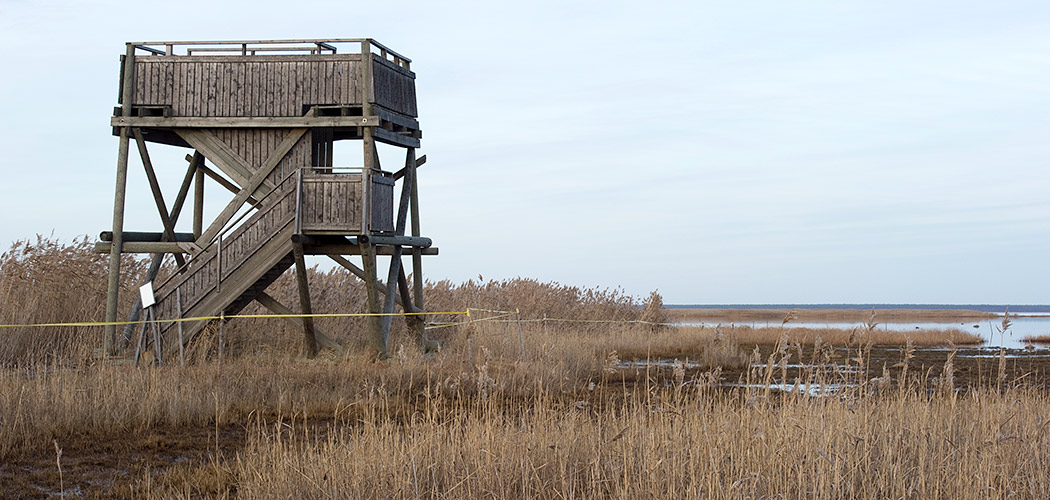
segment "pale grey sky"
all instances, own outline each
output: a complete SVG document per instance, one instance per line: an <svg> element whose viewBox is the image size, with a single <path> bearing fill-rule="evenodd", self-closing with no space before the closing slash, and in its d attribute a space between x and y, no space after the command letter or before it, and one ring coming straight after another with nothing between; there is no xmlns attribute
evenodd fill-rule
<svg viewBox="0 0 1050 500"><path fill-rule="evenodd" d="M118 60L126 40L372 37L413 59L428 164L421 172L424 233L434 238L443 255L426 261L428 279L531 277L574 285L620 287L637 296L658 288L668 303L829 302L1048 303L1050 287L1050 3L1034 1L588 2L396 2L187 2L148 4L0 0L0 143L4 180L0 188L0 246L41 233L70 238L103 230L110 225L117 144L107 124L117 94ZM155 230L159 225L140 166L132 163L127 229ZM156 149L155 158L173 192L184 169L180 151Z"/></svg>

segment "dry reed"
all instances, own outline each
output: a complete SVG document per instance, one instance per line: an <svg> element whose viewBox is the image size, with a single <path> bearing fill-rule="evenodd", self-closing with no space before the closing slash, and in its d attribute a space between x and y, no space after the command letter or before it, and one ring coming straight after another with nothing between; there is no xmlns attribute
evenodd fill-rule
<svg viewBox="0 0 1050 500"><path fill-rule="evenodd" d="M1045 335L1031 335L1023 337L1022 341L1026 343L1033 344L1050 345L1050 334Z"/></svg>
<svg viewBox="0 0 1050 500"><path fill-rule="evenodd" d="M248 321L230 323L234 346L225 362L142 368L102 363L71 364L53 354L61 352L47 343L22 352L53 353L0 369L0 472L5 496L80 490L89 495L135 498L691 498L1050 498L1050 399L1044 387L1009 384L997 388L955 387L953 354L932 379L928 368L912 367L911 339L898 365L883 368L883 377L867 380L868 347L835 351L822 341L805 358L790 328L779 328L779 344L765 360L755 360L738 381L724 379L720 366L748 366L735 345L744 329L705 328L655 329L639 324L533 321L549 313L580 319L642 319L645 312L617 291L588 291L527 280L499 282L432 285L432 308L457 304L497 309L529 303L537 307L518 331L516 317L477 322L445 334L454 340L438 355L424 357L407 336L394 337L391 360L377 364L361 353L338 359L328 352L310 361L296 355L278 322ZM209 439L178 459L130 464L120 456L138 437L160 432L177 442L202 433ZM351 282L338 272L316 273L315 280L326 285L317 302L333 309L352 297ZM620 358L682 358L668 369L624 368ZM37 456L59 476L10 465ZM97 344L95 336L82 335L66 350L78 354ZM100 446L116 456L83 460L76 454ZM8 297L28 290L9 280L3 282ZM334 322L326 327L347 339L353 335ZM793 385L788 385L789 360L798 374ZM56 286L38 297L64 297ZM48 310L35 317L58 318L60 312ZM658 310L654 295L648 315Z"/></svg>

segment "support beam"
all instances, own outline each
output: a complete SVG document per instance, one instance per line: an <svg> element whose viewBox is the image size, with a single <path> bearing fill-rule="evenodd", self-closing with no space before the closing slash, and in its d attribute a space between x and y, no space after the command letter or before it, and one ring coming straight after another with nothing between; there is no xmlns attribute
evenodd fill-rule
<svg viewBox="0 0 1050 500"><path fill-rule="evenodd" d="M409 166L406 166L396 172L392 176L394 180L399 180L407 174L409 170ZM426 155L423 155L416 160L415 167L418 168L426 163Z"/></svg>
<svg viewBox="0 0 1050 500"><path fill-rule="evenodd" d="M117 315L121 253L127 176L127 168L130 132L127 127L122 127L119 140L112 229L114 236L109 260L107 299L105 322L115 323ZM128 43L123 63L121 104L123 117L129 117L132 109L134 78L134 45ZM104 354L108 356L115 354L116 325L109 324L104 327L104 337L103 344Z"/></svg>
<svg viewBox="0 0 1050 500"><path fill-rule="evenodd" d="M277 147L259 170L255 172L239 192L202 234L197 240L197 244L202 247L206 247L218 234L246 201L263 183L273 170L305 133L306 129L292 129Z"/></svg>
<svg viewBox="0 0 1050 500"><path fill-rule="evenodd" d="M293 251L300 302L300 307L303 315L313 315L311 305L304 254L301 242L293 241ZM312 358L316 356L317 352L317 343L315 334L313 318L309 316L304 316L302 320L305 344L305 350L308 358Z"/></svg>
<svg viewBox="0 0 1050 500"><path fill-rule="evenodd" d="M125 242L122 246L122 253L172 253L179 252L191 254L199 253L202 249L193 242ZM331 254L344 255L361 255L361 245L352 245L348 243L335 245L304 245L304 254L309 255L327 255ZM113 246L111 242L102 241L95 243L93 251L97 253L111 253ZM392 254L392 247L388 246L372 247L374 255L387 256ZM434 256L439 255L439 250L436 246L420 250L423 256Z"/></svg>
<svg viewBox="0 0 1050 500"><path fill-rule="evenodd" d="M380 126L380 118L376 116L326 116L314 117L310 116L296 117L122 117L111 117L111 126L116 127L126 126L148 128L192 129L201 128L335 128L376 127Z"/></svg>
<svg viewBox="0 0 1050 500"><path fill-rule="evenodd" d="M258 303L275 314L282 315L293 315L297 313L282 304L265 292L261 292L253 299ZM320 330L315 325L314 332L317 343L322 347L330 349L339 355L343 355L346 349L337 341ZM295 318L283 318L294 328L304 328L303 322Z"/></svg>
<svg viewBox="0 0 1050 500"><path fill-rule="evenodd" d="M240 189L237 185L231 182L213 170L207 167L204 163L204 159L203 156L201 162L199 165L199 171L216 181L216 182L229 191L234 194L239 193ZM246 201L254 206L258 205L259 201L250 195ZM187 155L188 160L191 156Z"/></svg>
<svg viewBox="0 0 1050 500"><path fill-rule="evenodd" d="M134 127L131 132L134 135L140 156L154 199L163 226L164 232L168 241L176 241L173 223L169 216L160 186L150 159L147 148L140 129ZM175 253L174 256L179 268L184 267L186 262L181 253Z"/></svg>
<svg viewBox="0 0 1050 500"><path fill-rule="evenodd" d="M376 257L374 251L375 247L369 244L359 244L365 275L364 279L367 297L367 313L379 313L378 291L376 285L378 279ZM372 345L378 359L383 360L388 358L387 344L388 338L381 328L380 317L371 315L368 320Z"/></svg>
<svg viewBox="0 0 1050 500"><path fill-rule="evenodd" d="M418 247L413 247L411 250L412 256L413 274L413 296L415 301L414 305L417 310L424 311L425 307L423 291L424 286L422 266L422 256L425 252ZM422 164L417 160L406 174L411 176L410 214L411 220L411 235L416 238L421 236L419 208L418 179L416 169ZM421 326L421 335L425 336L425 329ZM419 159L425 159L425 154L424 156Z"/></svg>
<svg viewBox="0 0 1050 500"><path fill-rule="evenodd" d="M194 155L191 160L189 166L169 217L173 226L177 222L187 196L191 180L195 174L200 175L196 168L202 158L198 155ZM164 233L135 233L125 232L124 241L163 241ZM146 282L154 281L162 263L164 254L155 252L152 256L151 263L146 275ZM131 323L138 321L142 307L141 297L137 296L128 319ZM133 332L133 324L125 325L121 338L121 344L127 345ZM174 241L194 242L193 234L181 233L175 233ZM112 241L112 233L103 232L99 238L104 241ZM177 261L182 261L181 252L174 254ZM186 271L185 265L179 265L178 270L182 272ZM180 334L180 357L183 347ZM182 327L180 322L179 327L181 333Z"/></svg>
<svg viewBox="0 0 1050 500"><path fill-rule="evenodd" d="M165 234L160 232L150 232L126 231L122 233L125 244L131 242L160 242L165 241ZM194 241L191 233L175 233L175 241L180 242L190 242ZM114 236L112 231L104 231L99 234L99 240L106 242L111 242Z"/></svg>
<svg viewBox="0 0 1050 500"><path fill-rule="evenodd" d="M224 173L240 186L246 186L251 176L251 171L245 167L246 161L233 151L222 141L206 130L194 129L180 129L176 131L178 135L197 151L201 153ZM266 185L267 189L272 189L272 186Z"/></svg>
<svg viewBox="0 0 1050 500"><path fill-rule="evenodd" d="M420 231L418 213L418 183L417 170L426 160L425 155L417 160L414 156L415 149L411 149L406 154L405 178L402 189L409 192L407 207L411 215L411 229L413 238L419 238ZM420 311L424 311L422 265L420 247L411 247L412 255L414 284L412 293L415 301L413 308ZM426 337L425 322L421 317L415 322L409 324L416 328L419 340L425 351L432 347ZM398 285L402 292L404 298L409 297L407 280L403 268L399 276ZM399 235L404 235L404 213L399 211ZM402 200L402 209L406 207L404 194Z"/></svg>
<svg viewBox="0 0 1050 500"><path fill-rule="evenodd" d="M367 278L365 271L340 255L334 254L330 254L327 256L363 281ZM407 302L403 300L405 295L395 296L396 303L409 312L422 312L413 307L411 297ZM381 281L377 280L376 287L380 293L385 295L390 293L389 288ZM405 307L406 302L409 307Z"/></svg>
<svg viewBox="0 0 1050 500"><path fill-rule="evenodd" d="M188 166L175 201L169 216L173 226L177 224L186 200L195 174L197 174L197 167L204 158L198 155L194 155Z"/></svg>
<svg viewBox="0 0 1050 500"><path fill-rule="evenodd" d="M395 221L395 236L404 236L410 199L411 183L414 176L409 174L404 180L400 195L397 215ZM402 249L401 245L395 245L393 249L386 281L390 287L395 287L401 270ZM387 314L393 313L396 294L395 289L391 289L386 294L382 311ZM409 148L406 152L406 168L412 168L415 164L415 149ZM389 332L392 325L393 316L382 316L382 332Z"/></svg>
<svg viewBox="0 0 1050 500"><path fill-rule="evenodd" d="M199 238L203 229L204 182L203 157L199 152L195 152L190 163L195 165L194 186L193 225L193 235L194 239Z"/></svg>

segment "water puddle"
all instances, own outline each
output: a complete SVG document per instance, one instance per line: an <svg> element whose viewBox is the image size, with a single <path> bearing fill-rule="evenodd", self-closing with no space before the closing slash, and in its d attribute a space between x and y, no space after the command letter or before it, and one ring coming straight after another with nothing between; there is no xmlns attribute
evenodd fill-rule
<svg viewBox="0 0 1050 500"><path fill-rule="evenodd" d="M946 330L953 329L980 335L985 341L985 347L1002 347L1010 349L1022 349L1030 345L1036 350L1050 351L1050 345L1043 344L1030 344L1023 341L1025 337L1050 335L1050 317L1042 313L1038 315L1015 315L1011 313L1009 329L1004 333L999 333L1002 319L994 319L975 321L913 322L893 322L879 323L875 330L905 332L920 330ZM735 323L721 322L682 322L683 326L719 327L748 326L754 328L798 328L851 330L857 328L866 328L862 323L840 322L791 322L784 324L778 321L748 321Z"/></svg>
<svg viewBox="0 0 1050 500"><path fill-rule="evenodd" d="M764 390L768 388L774 391L790 394L801 394L814 397L833 396L841 393L843 390L854 386L846 384L835 383L831 384L803 383L794 384L774 383L769 385L756 383L751 384L726 382L719 385L722 387L747 389L747 388Z"/></svg>

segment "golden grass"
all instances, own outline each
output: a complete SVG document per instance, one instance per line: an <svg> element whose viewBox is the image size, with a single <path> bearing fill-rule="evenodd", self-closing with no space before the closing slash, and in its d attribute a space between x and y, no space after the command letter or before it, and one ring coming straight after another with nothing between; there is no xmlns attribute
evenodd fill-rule
<svg viewBox="0 0 1050 500"><path fill-rule="evenodd" d="M779 322L793 311L786 309L708 309L670 308L665 311L669 317L676 321L685 322L723 323L764 322ZM929 310L907 309L885 309L876 311L880 322L925 322L941 320L951 321L958 320L979 320L999 317L995 314L969 310ZM808 322L848 322L865 323L869 318L872 311L857 309L795 309L795 321Z"/></svg>
<svg viewBox="0 0 1050 500"><path fill-rule="evenodd" d="M222 365L209 360L207 337L201 339L190 365L142 367L98 362L83 354L99 343L95 333L67 338L18 332L24 358L0 368L0 496L18 497L81 487L89 496L137 498L716 498L1050 498L1050 395L1043 386L955 387L953 352L936 378L917 365L909 371L910 347L898 366L884 367L882 378L868 380L863 370L840 370L867 364L864 348L852 349L844 356L825 345L814 352L798 381L833 392L817 397L771 390L778 372L786 373L790 347L783 343L764 360L744 357L736 346L745 328L658 328L635 324L526 322L521 327L505 318L447 330L447 349L425 358L407 336L395 336L390 360L376 364L360 350L338 358L327 352L310 361L295 354L299 332L285 332L279 323L234 320L229 326L236 342ZM548 313L586 320L614 313L634 321L656 308L637 308L617 292L582 290L526 280L434 286L432 306L506 307L530 301L540 310L524 319L537 319ZM687 358L699 367L676 362L669 368L622 368L620 359ZM317 301L333 308L354 291L330 290ZM327 327L348 340L361 333L351 323L330 323ZM142 440L147 452L141 466L122 454ZM336 272L315 274L317 281L336 287L349 283ZM192 447L173 459L145 460L177 447ZM4 280L7 299L32 291ZM723 379L721 368L737 367L741 380ZM86 449L110 450L110 455L79 456ZM32 317L58 317L62 312L49 310ZM35 304L61 292L53 286ZM76 293L63 299L78 304Z"/></svg>
<svg viewBox="0 0 1050 500"><path fill-rule="evenodd" d="M331 494L354 498L873 498L1038 498L1050 492L1050 467L1043 458L1050 445L1041 413L1050 408L1045 392L977 393L963 399L907 393L848 401L797 396L752 404L742 398L698 389L676 393L664 389L650 396L635 391L619 405L584 401L568 404L542 393L526 401L530 411L508 411L490 398L457 407L453 421L430 410L433 399L424 400L410 424L400 423L380 413L360 420L335 422L316 438L307 438L305 428L274 423L251 426L248 445L229 468L237 479L238 493L251 498L323 498Z"/></svg>
<svg viewBox="0 0 1050 500"><path fill-rule="evenodd" d="M410 345L396 347L391 361L376 364L363 357L305 359L282 351L236 356L226 362L145 368L108 364L85 365L75 368L46 363L23 369L0 369L0 462L80 440L116 441L162 429L187 430L231 429L245 445L202 452L208 457L149 470L132 469L128 497L187 498L206 493L251 498L523 498L667 498L749 498L779 496L786 498L900 497L933 498L1044 497L1050 490L1050 452L1048 392L1038 388L953 390L950 365L936 381L920 370L895 367L884 380L871 381L817 367L804 379L823 387L842 386L834 396L819 397L771 392L760 386L771 383L779 354L748 372L744 387L730 390L716 388L717 372L617 368L615 352L659 352L681 333L694 347L672 353L685 358L728 341L712 329L659 330L636 325L611 328L598 337L590 330L525 324L526 352L522 360L515 323L481 322L442 353L426 359ZM79 483L68 454L62 455L65 484Z"/></svg>
<svg viewBox="0 0 1050 500"><path fill-rule="evenodd" d="M19 324L100 321L104 318L108 256L93 253L87 237L68 244L38 236L35 241L18 241L0 257L0 324ZM462 311L468 307L510 311L520 309L524 321L554 318L581 320L665 322L666 318L660 295L654 292L644 299L630 296L618 289L589 289L522 278L486 281L480 278L455 285L449 281L427 282L425 290L426 307L431 311ZM29 365L55 358L68 362L89 362L94 350L102 346L102 327L61 327L53 328L0 328L0 366ZM270 319L238 319L226 324L224 331L227 355L257 354L275 351L298 351L302 337L301 329ZM315 268L308 269L313 309L316 313L362 313L367 298L362 282L342 267L324 271ZM353 349L367 345L365 320L361 318L318 318L314 324ZM126 319L146 273L147 260L125 256L122 262L121 305L118 320ZM299 302L293 274L286 273L266 291L280 301L293 307ZM394 320L393 342L412 342L404 321ZM464 335L458 327L432 330L433 337L441 341ZM573 328L601 332L609 325L598 323L579 323ZM462 321L462 316L429 316L428 321L438 323ZM245 314L270 314L254 302L241 312ZM206 358L215 356L214 348L200 354ZM170 265L162 268L161 278L172 270ZM117 343L127 347L127 339Z"/></svg>

